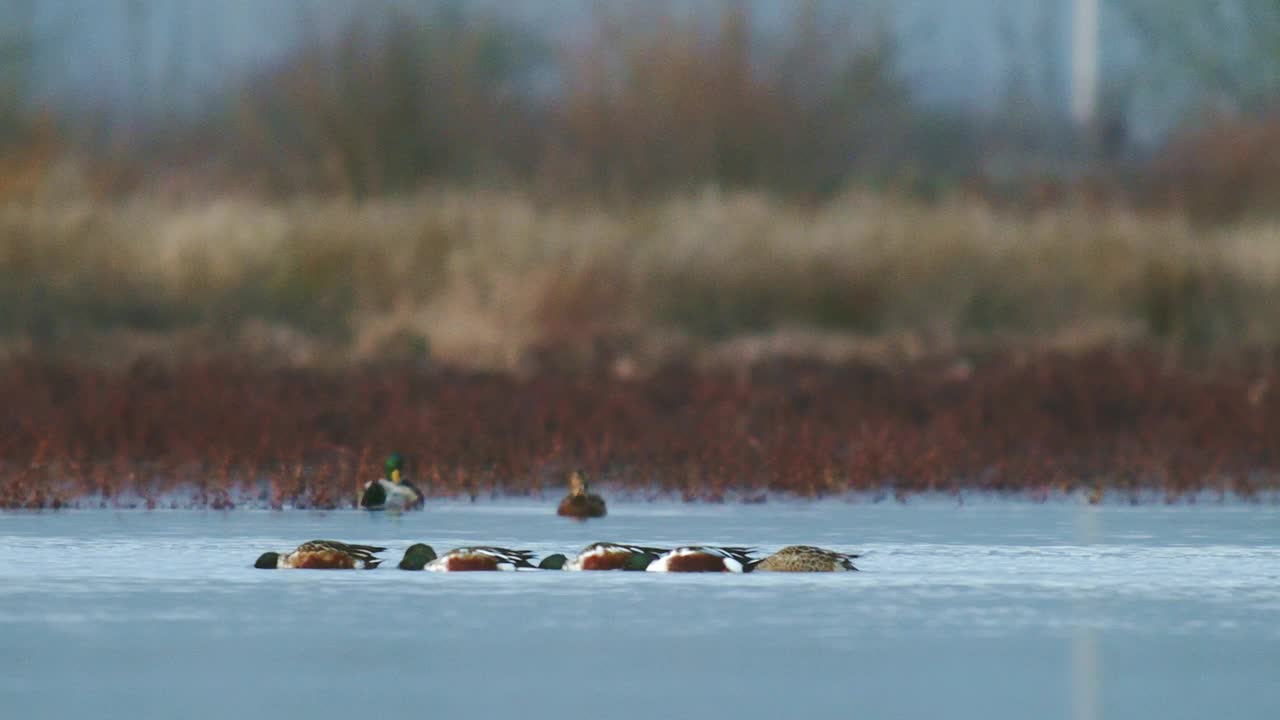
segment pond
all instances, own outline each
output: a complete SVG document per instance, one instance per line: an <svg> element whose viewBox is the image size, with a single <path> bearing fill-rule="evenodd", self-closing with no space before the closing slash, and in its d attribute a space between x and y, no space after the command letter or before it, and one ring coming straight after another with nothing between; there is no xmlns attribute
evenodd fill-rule
<svg viewBox="0 0 1280 720"><path fill-rule="evenodd" d="M580 524L553 516L552 506L524 501L436 504L418 513L305 512L85 511L0 514L0 704L12 718L377 717L412 713L423 717L762 718L934 717L1017 718L1272 718L1280 708L1280 509L1273 505L1087 506L1068 501L1046 504L976 498L873 503L835 501L744 505L614 503L605 519ZM705 542L775 548L801 542L863 553L860 573L709 575L637 573L406 573L394 568L404 546L422 540L440 549L476 543L569 553L596 539L661 545ZM257 554L317 538L386 545L386 566L366 573L253 570Z"/></svg>

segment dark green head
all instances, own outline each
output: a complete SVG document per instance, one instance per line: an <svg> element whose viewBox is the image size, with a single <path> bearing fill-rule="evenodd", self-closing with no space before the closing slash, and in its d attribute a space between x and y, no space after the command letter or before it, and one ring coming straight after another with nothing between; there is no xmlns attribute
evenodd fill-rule
<svg viewBox="0 0 1280 720"><path fill-rule="evenodd" d="M423 570L425 565L437 558L436 553L432 547L421 543L417 543L412 545L407 549L403 558L399 564L399 568L403 570Z"/></svg>
<svg viewBox="0 0 1280 720"><path fill-rule="evenodd" d="M538 565L539 569L550 570L562 570L567 561L567 557L563 554L556 553L548 556L541 561Z"/></svg>
<svg viewBox="0 0 1280 720"><path fill-rule="evenodd" d="M657 559L657 556L649 553L632 553L629 557L623 569L627 571L645 571L651 563Z"/></svg>
<svg viewBox="0 0 1280 720"><path fill-rule="evenodd" d="M403 474L405 467L405 461L402 455L397 452L393 452L388 457L384 464L384 476L388 479L394 482L399 482L398 474Z"/></svg>
<svg viewBox="0 0 1280 720"><path fill-rule="evenodd" d="M259 557L255 563L254 567L258 569L276 569L278 566L279 553L273 552L266 552Z"/></svg>

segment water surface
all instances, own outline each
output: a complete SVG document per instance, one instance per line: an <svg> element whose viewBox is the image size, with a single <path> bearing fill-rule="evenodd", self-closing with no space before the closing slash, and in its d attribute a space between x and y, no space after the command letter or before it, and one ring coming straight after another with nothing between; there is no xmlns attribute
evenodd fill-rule
<svg viewBox="0 0 1280 720"><path fill-rule="evenodd" d="M1072 504L924 500L902 505L833 502L759 505L612 504L609 518L582 524L557 518L549 505L511 502L437 505L421 513L114 511L0 514L0 703L6 717L139 718L269 717L352 718L414 713L425 717L762 718L792 717L1175 718L1280 717L1280 510L1274 506L1082 507ZM865 553L859 574L664 575L649 573L404 573L393 567L405 545L422 540L441 548L485 542L548 552L569 551L601 539L657 544L710 543L755 545L766 551L801 541ZM387 567L367 572L258 571L251 567L258 553L316 537L389 546Z"/></svg>

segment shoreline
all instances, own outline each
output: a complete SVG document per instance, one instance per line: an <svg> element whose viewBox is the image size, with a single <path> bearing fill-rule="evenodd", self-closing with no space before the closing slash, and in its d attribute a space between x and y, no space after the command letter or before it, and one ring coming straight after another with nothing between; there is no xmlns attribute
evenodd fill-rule
<svg viewBox="0 0 1280 720"><path fill-rule="evenodd" d="M1105 493L1097 498L1083 491L1044 493L1026 490L992 492L973 488L954 492L927 491L909 495L895 496L891 489L881 492L863 492L808 498L779 493L763 498L732 497L716 500L668 495L640 498L638 491L601 486L601 490L608 494L610 507L631 510L639 508L736 507L740 508L764 506L802 510L819 505L892 505L921 509L957 509L1002 506L1037 506L1076 507L1081 510L1116 510L1160 507L1189 510L1200 507L1218 509L1280 508L1280 488L1270 488L1247 496L1228 491L1204 490L1197 493L1172 496L1155 489L1136 494ZM200 513L219 512L314 513L370 513L352 504L329 507L292 506L274 507L260 499L234 497L229 505L200 504L176 489L169 496L157 498L154 506L148 507L146 499L140 496L107 498L97 497L78 498L60 507L19 508L0 507L2 513L85 512ZM519 493L471 499L463 496L431 496L421 510L376 512L395 516L420 514L523 511L540 515L553 515L558 496L549 495L536 499Z"/></svg>

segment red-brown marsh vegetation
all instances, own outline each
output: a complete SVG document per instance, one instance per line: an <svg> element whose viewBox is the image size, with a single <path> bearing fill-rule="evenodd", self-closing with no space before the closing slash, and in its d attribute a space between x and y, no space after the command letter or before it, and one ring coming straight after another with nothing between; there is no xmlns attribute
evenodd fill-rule
<svg viewBox="0 0 1280 720"><path fill-rule="evenodd" d="M358 482L376 476L385 453L397 448L410 459L413 478L429 497L524 495L558 497L568 470L581 467L608 492L642 498L758 501L783 494L808 498L855 495L904 497L921 492L1018 491L1037 499L1080 490L1096 501L1105 493L1133 500L1190 498L1206 491L1252 497L1280 489L1280 399L1269 383L1277 368L1192 370L1141 351L1097 351L1086 353L1001 354L967 361L917 361L897 368L871 363L764 362L748 370L701 370L673 365L630 380L604 374L541 374L531 377L450 369L264 369L229 361L173 366L143 364L116 371L27 360L11 363L0 376L0 504L8 508L106 506L231 508L237 505L326 508L354 506Z"/></svg>

